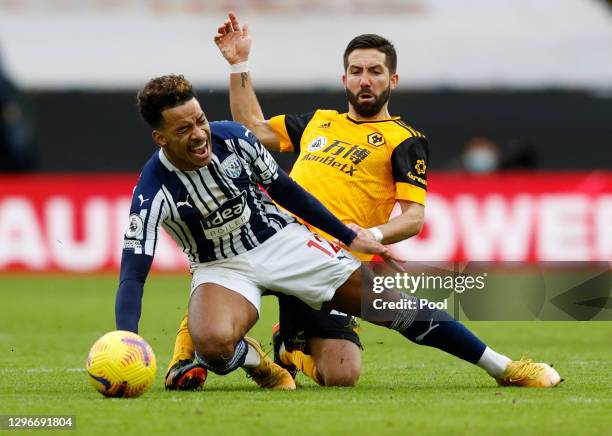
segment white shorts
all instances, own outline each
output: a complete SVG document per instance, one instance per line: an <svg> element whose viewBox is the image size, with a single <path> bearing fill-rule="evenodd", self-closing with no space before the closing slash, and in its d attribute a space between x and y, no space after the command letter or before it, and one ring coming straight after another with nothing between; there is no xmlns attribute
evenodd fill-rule
<svg viewBox="0 0 612 436"><path fill-rule="evenodd" d="M336 246L319 236L311 232L302 224L292 223L259 246L249 251L233 257L205 263L192 263L192 292L202 283L215 283L239 293L255 306L259 313L262 292L268 289L297 297L313 308L320 309L322 303L331 300L337 290L362 263L347 251Z"/></svg>

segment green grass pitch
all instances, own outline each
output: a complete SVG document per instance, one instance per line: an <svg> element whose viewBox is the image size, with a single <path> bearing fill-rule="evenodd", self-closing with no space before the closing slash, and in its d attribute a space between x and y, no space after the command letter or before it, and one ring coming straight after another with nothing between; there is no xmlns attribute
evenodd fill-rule
<svg viewBox="0 0 612 436"><path fill-rule="evenodd" d="M500 388L480 370L438 351L409 343L398 335L378 327L362 324L362 339L364 343L362 376L358 388L320 388L300 374L298 379L300 386L296 392L273 392L259 389L239 370L226 377L210 375L202 392L166 392L163 387L163 376L170 356L175 332L187 302L189 281L187 277L154 275L149 278L145 291L140 331L156 352L159 370L153 387L139 399L105 399L91 387L84 370L87 352L97 338L114 328L114 299L117 278L111 275L51 276L2 275L0 281L0 414L52 414L77 416L74 433L109 435L195 434L342 435L513 434L582 434L603 435L612 432L612 323L600 322L482 322L468 324L484 341L499 351L517 358L524 353L554 364L566 381L559 388L547 390L510 388ZM277 318L275 298L265 297L262 318L251 334L267 345L270 340L270 326Z"/></svg>

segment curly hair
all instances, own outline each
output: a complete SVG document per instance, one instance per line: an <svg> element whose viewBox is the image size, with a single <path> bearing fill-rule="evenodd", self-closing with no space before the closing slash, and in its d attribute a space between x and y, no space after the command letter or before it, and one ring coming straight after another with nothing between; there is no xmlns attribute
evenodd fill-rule
<svg viewBox="0 0 612 436"><path fill-rule="evenodd" d="M137 103L138 109L143 119L154 129L159 127L163 119L162 112L167 109L181 105L195 97L191 83L181 75L175 75L166 75L149 80L144 87L137 95Z"/></svg>
<svg viewBox="0 0 612 436"><path fill-rule="evenodd" d="M395 75L397 67L397 54L394 46L390 41L383 37L375 34L362 34L352 39L346 47L343 58L344 64L344 69L346 70L348 66L348 58L352 51L359 49L366 49L373 48L386 55L385 63L390 73Z"/></svg>

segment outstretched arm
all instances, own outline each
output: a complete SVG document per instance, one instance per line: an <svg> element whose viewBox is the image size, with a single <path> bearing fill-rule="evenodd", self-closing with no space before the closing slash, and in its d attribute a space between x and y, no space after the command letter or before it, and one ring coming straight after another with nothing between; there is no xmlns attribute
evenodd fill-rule
<svg viewBox="0 0 612 436"><path fill-rule="evenodd" d="M117 292L115 306L116 328L119 330L125 330L138 333L138 324L141 314L141 306L144 284L152 263L153 257L146 255L137 255L124 250L121 263L120 284Z"/></svg>
<svg viewBox="0 0 612 436"><path fill-rule="evenodd" d="M159 224L163 219L164 213L163 208L155 208L156 212L152 215L152 209L148 206L155 201L157 188L147 173L143 170L136 186L132 194L132 203L130 209L129 224L124 236L119 283L115 304L116 329L138 332L138 324L141 314L141 302L143 294L144 283L151 267L158 234Z"/></svg>
<svg viewBox="0 0 612 436"><path fill-rule="evenodd" d="M213 39L224 57L235 70L240 71L230 73L230 105L233 119L249 128L269 150L279 151L279 140L264 115L253 88L247 64L252 40L249 33L247 24L241 27L234 12L229 11L228 19L218 28L218 33Z"/></svg>

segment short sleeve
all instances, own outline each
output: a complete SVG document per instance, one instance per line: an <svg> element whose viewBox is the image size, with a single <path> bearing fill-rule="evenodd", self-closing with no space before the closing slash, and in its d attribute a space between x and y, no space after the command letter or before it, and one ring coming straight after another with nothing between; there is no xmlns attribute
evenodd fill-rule
<svg viewBox="0 0 612 436"><path fill-rule="evenodd" d="M280 147L280 152L289 152L293 151L299 154L300 150L300 144L302 135L306 127L316 112L310 112L310 113L298 115L280 115L272 117L269 121L270 126L279 139Z"/></svg>
<svg viewBox="0 0 612 436"><path fill-rule="evenodd" d="M411 137L397 146L392 152L391 161L394 180L396 184L396 199L412 201L424 205L425 201L427 186L427 169L429 158L429 150L427 138L421 137Z"/></svg>

